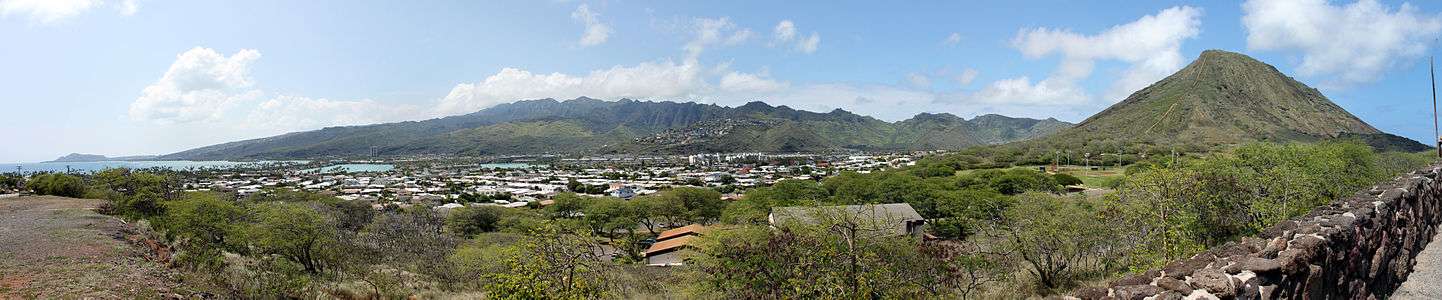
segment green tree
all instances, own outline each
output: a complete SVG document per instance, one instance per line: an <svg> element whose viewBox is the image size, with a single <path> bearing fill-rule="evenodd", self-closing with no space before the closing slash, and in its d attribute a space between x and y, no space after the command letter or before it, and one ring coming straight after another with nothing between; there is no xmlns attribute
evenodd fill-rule
<svg viewBox="0 0 1442 300"><path fill-rule="evenodd" d="M1022 260L1023 268L1037 280L1039 292L1046 293L1068 287L1077 280L1076 274L1087 271L1087 263L1093 264L1108 259L1105 254L1114 239L1109 228L1102 222L1103 216L1078 200L1066 199L1052 195L1039 193L1026 193L1005 211L1001 229L995 234L1004 241L1003 248Z"/></svg>
<svg viewBox="0 0 1442 300"><path fill-rule="evenodd" d="M179 184L174 177L164 174L150 172L134 171L124 168L115 168L101 171L94 176L94 198L102 198L110 200L115 210L121 214L133 218L146 218L163 214L163 201L176 199L180 194Z"/></svg>
<svg viewBox="0 0 1442 300"><path fill-rule="evenodd" d="M554 203L547 208L551 218L574 218L580 216L586 205L586 199L574 193L560 193L553 197Z"/></svg>
<svg viewBox="0 0 1442 300"><path fill-rule="evenodd" d="M480 206L464 207L453 210L446 220L446 224L450 231L462 236L468 237L481 233L497 231L502 218L505 213L505 208L487 205Z"/></svg>
<svg viewBox="0 0 1442 300"><path fill-rule="evenodd" d="M593 299L618 297L614 268L602 255L602 246L597 239L589 234L590 230L548 224L513 243L493 245L461 250L452 256L452 260L480 273L481 285L489 298L502 299Z"/></svg>
<svg viewBox="0 0 1442 300"><path fill-rule="evenodd" d="M243 241L236 241L234 237L238 234L237 230L245 223L246 210L232 201L221 199L221 194L196 192L187 193L181 200L166 202L165 215L155 222L158 228L163 230L169 239L178 243L185 250L178 259L182 264L195 269L205 269L209 270L222 266L222 251L245 251L239 247Z"/></svg>
<svg viewBox="0 0 1442 300"><path fill-rule="evenodd" d="M337 233L334 221L311 207L309 203L279 202L265 202L255 206L255 222L246 229L246 237L253 247L263 254L278 255L301 265L307 273L317 274L333 263L336 257Z"/></svg>

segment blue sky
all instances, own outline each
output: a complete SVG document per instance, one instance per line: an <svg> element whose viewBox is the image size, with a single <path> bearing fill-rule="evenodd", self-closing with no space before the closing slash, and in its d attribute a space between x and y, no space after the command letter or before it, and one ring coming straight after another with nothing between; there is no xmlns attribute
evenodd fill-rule
<svg viewBox="0 0 1442 300"><path fill-rule="evenodd" d="M163 154L216 143L333 126L424 119L468 112L517 99L590 97L688 101L736 105L755 100L820 112L840 108L894 122L921 112L945 112L967 117L988 113L1079 121L1185 65L1205 49L1222 49L1250 54L1321 90L1334 101L1380 129L1426 142L1431 135L1426 60L1442 27L1442 6L1431 2L1297 0L1117 2L1113 4L1073 1L924 2L596 1L308 1L0 0L0 105L6 108L0 126L6 129L0 162L42 161L72 152L112 155Z"/></svg>

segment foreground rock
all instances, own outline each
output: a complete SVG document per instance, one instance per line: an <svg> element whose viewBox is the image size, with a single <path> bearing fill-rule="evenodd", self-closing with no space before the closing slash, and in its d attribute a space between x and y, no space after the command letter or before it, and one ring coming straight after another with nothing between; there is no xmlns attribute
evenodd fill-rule
<svg viewBox="0 0 1442 300"><path fill-rule="evenodd" d="M1405 281L1425 281L1427 286L1436 286L1442 278L1430 277L1408 278L1418 255L1436 234L1438 225L1442 220L1442 185L1437 182L1440 166L1434 166L1401 177L1318 209L1299 219L1278 224L1264 231L1260 237L1250 237L1214 248L1186 260L1172 262L1160 270L1155 270L1114 282L1107 288L1089 288L1076 291L1073 297L1088 299L1271 299L1387 299Z"/></svg>
<svg viewBox="0 0 1442 300"><path fill-rule="evenodd" d="M95 209L104 201L44 196L40 197L19 197L0 198L0 299L146 299L159 298L171 293L177 286L174 275L158 262L155 250L144 246L148 240L131 226L118 219L96 213Z"/></svg>

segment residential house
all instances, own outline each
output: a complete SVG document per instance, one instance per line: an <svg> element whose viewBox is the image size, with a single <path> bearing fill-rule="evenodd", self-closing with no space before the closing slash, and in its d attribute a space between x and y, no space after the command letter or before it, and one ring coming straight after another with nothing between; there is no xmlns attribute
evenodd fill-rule
<svg viewBox="0 0 1442 300"><path fill-rule="evenodd" d="M698 224L693 224L664 231L657 236L656 243L652 244L643 254L647 265L652 266L678 266L683 264L683 260L679 252L683 249L691 246L691 243L705 231L705 227Z"/></svg>

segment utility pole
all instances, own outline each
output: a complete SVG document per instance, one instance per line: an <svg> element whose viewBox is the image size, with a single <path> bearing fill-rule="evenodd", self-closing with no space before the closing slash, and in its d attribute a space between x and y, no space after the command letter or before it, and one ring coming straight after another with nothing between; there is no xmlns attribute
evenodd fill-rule
<svg viewBox="0 0 1442 300"><path fill-rule="evenodd" d="M1435 146L1437 145L1438 157L1442 159L1442 134L1439 134L1438 129L1437 104L1436 89L1434 56L1429 56L1429 71L1432 93L1432 101L1434 120L1434 137L1436 137Z"/></svg>

